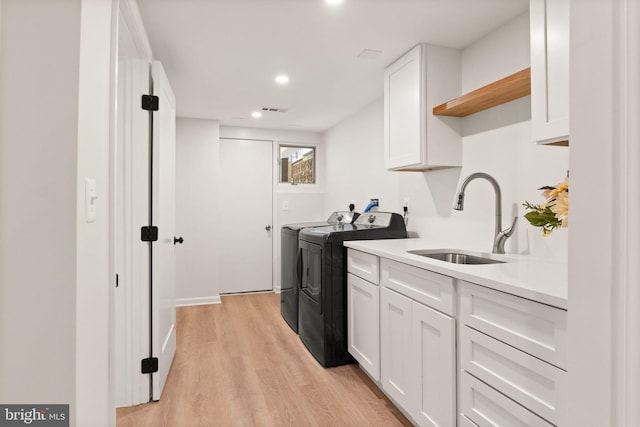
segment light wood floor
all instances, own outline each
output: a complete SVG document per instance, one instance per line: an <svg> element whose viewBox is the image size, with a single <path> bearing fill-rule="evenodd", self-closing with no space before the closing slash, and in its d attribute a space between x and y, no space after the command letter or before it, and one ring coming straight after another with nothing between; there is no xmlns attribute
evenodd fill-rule
<svg viewBox="0 0 640 427"><path fill-rule="evenodd" d="M323 369L308 352L297 336L282 319L279 310L279 295L271 293L221 297L223 304L177 308L177 352L160 402L117 410L117 427L171 426L175 427L220 426L411 426L410 422L399 412L355 364L328 369Z"/></svg>

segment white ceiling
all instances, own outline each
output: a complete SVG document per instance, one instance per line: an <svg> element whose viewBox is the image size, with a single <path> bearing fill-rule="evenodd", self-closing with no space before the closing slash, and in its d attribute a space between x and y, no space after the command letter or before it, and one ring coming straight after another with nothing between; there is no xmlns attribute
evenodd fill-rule
<svg viewBox="0 0 640 427"><path fill-rule="evenodd" d="M528 0L345 0L341 6L329 6L322 0L137 0L155 57L163 63L177 98L179 117L218 119L222 125L320 131L324 131L383 95L383 69L415 44L425 42L461 49L528 9ZM252 119L251 112L264 106L287 109L287 113L267 112L259 119ZM273 79L279 72L290 75L290 84L281 88ZM382 51L376 59L362 59L357 56L365 49Z"/></svg>

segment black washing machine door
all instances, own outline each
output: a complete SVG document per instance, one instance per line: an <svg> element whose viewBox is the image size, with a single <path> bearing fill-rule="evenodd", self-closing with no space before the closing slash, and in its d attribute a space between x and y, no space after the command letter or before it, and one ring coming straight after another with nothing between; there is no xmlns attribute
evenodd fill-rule
<svg viewBox="0 0 640 427"><path fill-rule="evenodd" d="M302 240L299 241L298 268L298 276L300 279L300 293L309 300L318 312L322 314L322 246Z"/></svg>

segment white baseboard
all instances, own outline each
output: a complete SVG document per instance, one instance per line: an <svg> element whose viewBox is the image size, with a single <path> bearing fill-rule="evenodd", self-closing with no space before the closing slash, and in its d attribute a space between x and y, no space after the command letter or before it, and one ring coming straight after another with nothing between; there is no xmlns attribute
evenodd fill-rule
<svg viewBox="0 0 640 427"><path fill-rule="evenodd" d="M190 306L204 305L217 304L221 304L221 300L220 296L211 296L209 297L185 298L177 299L175 304L179 307Z"/></svg>

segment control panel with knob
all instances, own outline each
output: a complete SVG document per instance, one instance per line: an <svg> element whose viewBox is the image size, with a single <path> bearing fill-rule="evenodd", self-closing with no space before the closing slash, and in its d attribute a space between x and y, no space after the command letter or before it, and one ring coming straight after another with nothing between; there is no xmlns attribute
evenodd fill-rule
<svg viewBox="0 0 640 427"><path fill-rule="evenodd" d="M355 220L354 225L365 225L369 227L374 226L388 227L391 223L392 213L388 212L383 212L377 211L374 213L364 214L359 217Z"/></svg>

